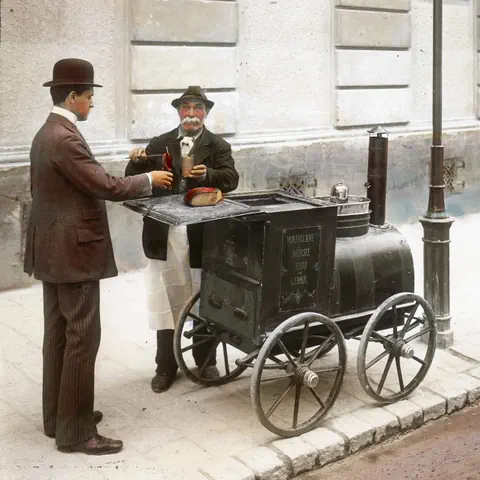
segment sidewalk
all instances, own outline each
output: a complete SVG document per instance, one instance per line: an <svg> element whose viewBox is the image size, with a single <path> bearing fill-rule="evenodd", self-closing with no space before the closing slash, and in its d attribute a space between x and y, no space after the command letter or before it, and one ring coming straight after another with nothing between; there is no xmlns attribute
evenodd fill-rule
<svg viewBox="0 0 480 480"><path fill-rule="evenodd" d="M425 380L409 399L383 408L375 407L373 401L363 393L356 375L356 358L358 343L348 342L348 369L341 393L325 422L314 431L293 439L281 439L264 428L257 419L250 402L250 370L238 380L222 387L205 389L191 383L182 376L166 394L153 394L149 383L154 372L155 336L148 328L143 298L143 272L123 274L116 278L102 281L102 339L97 365L96 390L96 407L105 414L99 429L100 433L124 440L124 449L120 454L98 458L57 452L54 441L43 435L41 413L41 348L43 331L41 286L37 285L31 288L0 293L0 479L86 479L237 480L280 480L338 459L371 444L460 408L480 398L480 335L478 277L480 269L480 213L456 219L451 231L451 299L455 345L450 352L438 350L431 369ZM420 224L401 226L415 257L417 293L423 294L422 231Z"/></svg>

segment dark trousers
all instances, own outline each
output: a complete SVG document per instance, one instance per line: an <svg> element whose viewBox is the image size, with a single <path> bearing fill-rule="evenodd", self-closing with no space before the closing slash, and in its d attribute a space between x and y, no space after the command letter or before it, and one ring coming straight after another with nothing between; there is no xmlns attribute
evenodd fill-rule
<svg viewBox="0 0 480 480"><path fill-rule="evenodd" d="M157 350L155 360L157 365L156 372L161 373L174 374L177 370L177 365L173 351L173 340L174 330L171 329L157 330ZM201 367L209 355L213 343L207 342L191 349L196 365ZM211 355L208 365L216 365L216 352ZM201 340L201 338L197 338L193 335L193 341L197 342Z"/></svg>
<svg viewBox="0 0 480 480"><path fill-rule="evenodd" d="M43 367L43 412L44 430L47 435L55 435L57 446L74 446L87 440L98 434L93 416L94 398L94 368L101 337L100 316L100 293L98 281L58 284L43 282L44 316Z"/></svg>

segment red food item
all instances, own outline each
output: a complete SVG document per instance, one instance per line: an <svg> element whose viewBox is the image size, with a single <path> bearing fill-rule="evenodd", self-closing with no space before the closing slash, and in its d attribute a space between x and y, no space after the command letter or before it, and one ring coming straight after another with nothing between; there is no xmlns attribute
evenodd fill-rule
<svg viewBox="0 0 480 480"><path fill-rule="evenodd" d="M167 171L171 171L172 169L172 159L171 155L167 152L163 154L163 166Z"/></svg>
<svg viewBox="0 0 480 480"><path fill-rule="evenodd" d="M185 198L185 204L193 206L210 206L215 205L222 200L222 193L219 189L210 187L199 187L190 190L186 193Z"/></svg>

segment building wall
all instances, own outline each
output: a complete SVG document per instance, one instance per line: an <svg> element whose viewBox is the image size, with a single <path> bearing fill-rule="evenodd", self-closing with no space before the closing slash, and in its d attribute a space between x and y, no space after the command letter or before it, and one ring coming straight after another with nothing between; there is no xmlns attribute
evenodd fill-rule
<svg viewBox="0 0 480 480"><path fill-rule="evenodd" d="M216 103L206 125L231 141L241 178L240 189L297 188L309 195L327 195L333 182L347 182L352 193L363 194L368 154L368 128L381 123L390 132L388 217L391 222L412 221L425 212L428 190L428 166L430 155L432 85L432 0L173 0L93 0L82 6L71 0L26 3L20 0L1 0L0 87L0 240L5 247L0 264L0 289L24 285L28 280L21 270L24 229L29 200L28 155L30 142L52 107L48 91L41 83L51 79L53 63L62 57L74 56L89 59L95 66L96 80L105 86L95 91L95 108L89 119L79 126L107 171L122 176L129 148L178 125L176 113L169 103L189 85L200 84ZM480 0L450 0L444 3L444 41L443 100L445 156L455 194L447 199L453 214L475 210L480 171L477 155L479 144L479 88L478 37L480 33ZM110 224L120 271L140 267L145 263L140 246L141 218L117 204L109 204Z"/></svg>

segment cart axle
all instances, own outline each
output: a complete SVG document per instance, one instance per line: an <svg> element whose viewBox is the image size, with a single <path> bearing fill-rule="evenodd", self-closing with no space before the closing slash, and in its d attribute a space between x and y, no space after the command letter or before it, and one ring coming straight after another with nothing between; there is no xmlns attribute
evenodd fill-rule
<svg viewBox="0 0 480 480"><path fill-rule="evenodd" d="M309 388L314 388L318 385L319 379L318 375L307 366L306 365L302 365L296 368L294 373L296 382L295 383L306 386ZM287 368L288 373L289 368Z"/></svg>

